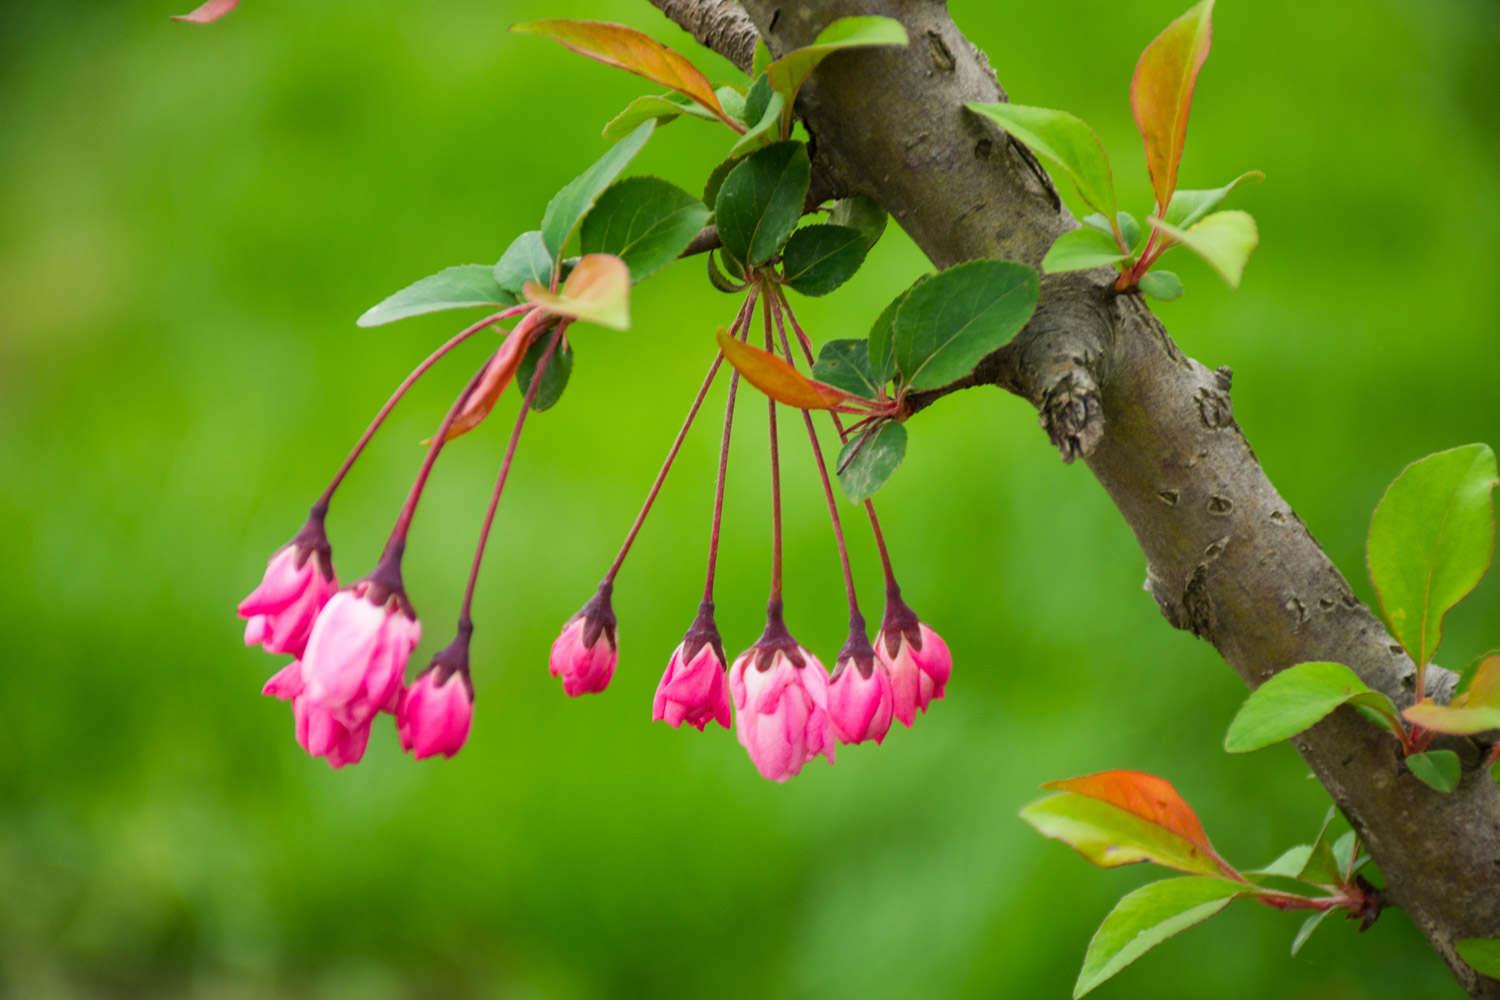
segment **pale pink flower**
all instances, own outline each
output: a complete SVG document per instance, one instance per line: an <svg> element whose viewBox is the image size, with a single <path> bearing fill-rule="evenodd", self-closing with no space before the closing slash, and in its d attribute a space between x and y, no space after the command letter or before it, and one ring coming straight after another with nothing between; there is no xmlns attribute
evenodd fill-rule
<svg viewBox="0 0 1500 1000"><path fill-rule="evenodd" d="M829 715L834 731L840 741L846 744L856 744L869 740L881 744L890 727L893 713L894 693L891 678L887 668L876 656L865 635L862 621L840 654L828 690Z"/></svg>
<svg viewBox="0 0 1500 1000"><path fill-rule="evenodd" d="M338 590L331 559L331 552L319 518L312 518L294 540L271 556L261 583L239 604L238 614L246 620L245 645L261 645L269 653L302 657L316 617Z"/></svg>
<svg viewBox="0 0 1500 1000"><path fill-rule="evenodd" d="M440 754L450 759L462 748L469 734L473 708L473 691L468 669L469 630L461 626L459 635L451 645L436 655L432 663L401 695L396 714L398 733L402 746L418 760Z"/></svg>
<svg viewBox="0 0 1500 1000"><path fill-rule="evenodd" d="M610 603L610 587L606 584L566 625L552 646L549 659L549 669L552 676L561 678L565 693L571 697L601 692L607 688L613 676L618 656L616 622Z"/></svg>
<svg viewBox="0 0 1500 1000"><path fill-rule="evenodd" d="M370 722L350 729L338 722L328 710L311 702L304 694L305 689L300 662L294 661L269 679L263 688L263 694L290 702L293 708L296 738L300 746L312 756L324 758L335 769L360 761L365 751L370 731Z"/></svg>
<svg viewBox="0 0 1500 1000"><path fill-rule="evenodd" d="M780 783L799 773L805 764L820 754L834 762L834 739L828 713L828 679L824 666L808 651L793 640L774 618L765 636L735 661L728 678L735 706L737 737L763 777Z"/></svg>
<svg viewBox="0 0 1500 1000"><path fill-rule="evenodd" d="M716 721L726 729L730 728L731 715L722 647L716 642L702 641L694 648L690 640L685 639L673 652L654 696L652 717L654 721L664 721L675 729L685 722L702 731L709 722Z"/></svg>
<svg viewBox="0 0 1500 1000"><path fill-rule="evenodd" d="M198 24L206 24L214 22L231 12L238 6L239 0L208 0L188 14L173 16L173 20Z"/></svg>
<svg viewBox="0 0 1500 1000"><path fill-rule="evenodd" d="M942 698L952 670L952 659L946 643L929 627L923 623L897 598L893 598L894 609L888 605L885 621L876 644L877 657L889 670L893 689L895 717L908 727L912 725L918 712L925 712L930 702Z"/></svg>
<svg viewBox="0 0 1500 1000"><path fill-rule="evenodd" d="M415 614L397 582L369 578L334 596L316 620L302 662L306 698L331 713L334 719L351 731L366 725L377 712L395 709L409 655L420 640L421 630Z"/></svg>

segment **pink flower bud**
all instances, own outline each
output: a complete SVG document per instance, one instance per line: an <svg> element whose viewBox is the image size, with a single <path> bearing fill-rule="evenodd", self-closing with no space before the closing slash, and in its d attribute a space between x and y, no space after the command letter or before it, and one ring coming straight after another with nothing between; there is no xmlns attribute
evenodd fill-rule
<svg viewBox="0 0 1500 1000"><path fill-rule="evenodd" d="M811 653L791 639L780 622L777 608L766 633L752 648L737 658L731 670L729 682L737 714L737 736L763 777L780 783L799 773L805 764L820 754L834 761L834 741L828 713L828 678L824 667Z"/></svg>
<svg viewBox="0 0 1500 1000"><path fill-rule="evenodd" d="M552 676L561 678L565 693L571 697L604 691L612 679L617 660L616 621L610 604L609 585L605 583L598 592L565 626L551 648L548 667Z"/></svg>
<svg viewBox="0 0 1500 1000"><path fill-rule="evenodd" d="M912 618L910 623L891 624L890 613L876 645L877 656L889 669L894 695L894 714L907 728L912 725L918 711L925 712L930 702L942 698L952 667L951 655L945 642L930 628Z"/></svg>
<svg viewBox="0 0 1500 1000"><path fill-rule="evenodd" d="M730 728L731 716L726 678L726 666L721 646L715 634L713 641L685 638L672 654L654 697L652 717L654 721L664 721L675 729L685 722L702 731L710 721L716 721L726 729Z"/></svg>
<svg viewBox="0 0 1500 1000"><path fill-rule="evenodd" d="M317 615L338 590L331 562L331 551L323 531L321 519L315 516L295 539L272 556L261 582L239 605L237 614L246 619L245 642L248 646L261 645L269 653L302 656Z"/></svg>
<svg viewBox="0 0 1500 1000"><path fill-rule="evenodd" d="M402 747L419 760L439 754L451 759L462 747L468 738L472 717L473 691L468 669L469 627L461 625L459 635L450 646L437 654L428 669L403 691L396 712L398 732Z"/></svg>
<svg viewBox="0 0 1500 1000"><path fill-rule="evenodd" d="M378 581L371 577L334 596L316 620L302 661L305 698L326 710L343 726L351 731L364 727L377 712L395 708L409 656L420 639L421 628L398 582Z"/></svg>
<svg viewBox="0 0 1500 1000"><path fill-rule="evenodd" d="M871 740L880 744L891 726L894 698L893 686L887 667L878 660L865 635L862 621L840 655L829 685L828 698L830 719L835 733L841 742L852 745Z"/></svg>
<svg viewBox="0 0 1500 1000"><path fill-rule="evenodd" d="M309 701L304 695L305 688L300 662L294 661L267 681L263 689L263 694L290 702L293 708L296 738L304 750L314 757L323 757L335 769L360 761L368 741L370 726L368 722L351 730L338 722L328 710Z"/></svg>

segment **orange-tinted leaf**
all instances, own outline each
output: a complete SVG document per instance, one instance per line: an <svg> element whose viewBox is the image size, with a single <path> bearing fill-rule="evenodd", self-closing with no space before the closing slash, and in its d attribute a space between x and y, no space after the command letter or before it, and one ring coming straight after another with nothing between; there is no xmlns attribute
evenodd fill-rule
<svg viewBox="0 0 1500 1000"><path fill-rule="evenodd" d="M544 35L574 51L608 65L629 71L684 95L706 108L738 132L744 128L725 111L708 79L687 59L644 33L620 24L587 20L545 19L515 25L511 30Z"/></svg>
<svg viewBox="0 0 1500 1000"><path fill-rule="evenodd" d="M1178 169L1182 155L1191 101L1197 78L1211 46L1211 18L1214 0L1203 0L1174 21L1146 47L1136 67L1131 88L1132 110L1144 140L1147 163L1160 214L1164 214L1176 185Z"/></svg>
<svg viewBox="0 0 1500 1000"><path fill-rule="evenodd" d="M527 281L522 288L526 298L551 314L594 323L614 329L627 329L629 325L629 302L630 274L628 265L618 257L607 254L589 254L582 257L574 267L559 293L552 293L536 281Z"/></svg>
<svg viewBox="0 0 1500 1000"><path fill-rule="evenodd" d="M721 327L717 335L719 345L726 358L743 377L763 393L781 403L804 410L828 410L858 398L835 387L803 375L776 355L737 340Z"/></svg>
<svg viewBox="0 0 1500 1000"><path fill-rule="evenodd" d="M488 363L458 416L451 425L445 440L451 440L472 430L485 420L514 377L530 345L545 325L545 316L538 310L530 313L518 324Z"/></svg>
<svg viewBox="0 0 1500 1000"><path fill-rule="evenodd" d="M1217 857L1197 816L1171 784L1163 778L1144 772L1124 770L1112 770L1074 778L1046 783L1043 788L1069 792L1102 801L1165 829L1186 840L1212 859Z"/></svg>
<svg viewBox="0 0 1500 1000"><path fill-rule="evenodd" d="M238 6L239 0L209 0L188 14L174 16L172 20L198 24L206 24L214 22L232 11Z"/></svg>
<svg viewBox="0 0 1500 1000"><path fill-rule="evenodd" d="M1403 714L1408 721L1433 731L1461 735L1471 735L1500 729L1500 654L1489 654L1478 663L1466 689L1445 706L1426 699L1406 709Z"/></svg>

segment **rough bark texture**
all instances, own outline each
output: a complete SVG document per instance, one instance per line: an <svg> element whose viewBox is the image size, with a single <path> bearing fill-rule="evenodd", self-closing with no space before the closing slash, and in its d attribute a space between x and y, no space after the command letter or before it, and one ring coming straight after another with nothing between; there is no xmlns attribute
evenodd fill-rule
<svg viewBox="0 0 1500 1000"><path fill-rule="evenodd" d="M1295 662L1338 660L1402 705L1412 702L1413 666L1373 614L1363 605L1265 475L1232 413L1229 370L1212 371L1183 354L1137 295L1115 296L1107 271L1046 278L1038 312L1026 330L964 382L914 401L915 410L965 385L996 384L1036 404L1043 427L1066 460L1082 457L1115 502L1147 556L1149 588L1168 622L1208 640L1252 688ZM1038 263L1058 234L1077 226L1028 152L990 124L963 110L964 101L1006 99L988 63L954 26L941 0L744 0L743 10L728 0L652 0L698 38L742 66L748 65L758 28L775 54L806 43L833 18L854 14L883 14L903 21L911 46L842 54L825 62L802 92L797 110L809 130L819 171L839 193L868 195L881 203L939 267L984 256ZM1389 900L1405 908L1471 996L1500 998L1500 982L1479 976L1455 955L1453 941L1468 937L1500 937L1500 791L1482 763L1483 747L1469 740L1447 743L1465 759L1463 783L1451 796L1432 792L1405 771L1392 738L1343 709L1296 741L1301 754L1367 843L1387 880ZM1453 674L1434 670L1435 694L1451 693Z"/></svg>

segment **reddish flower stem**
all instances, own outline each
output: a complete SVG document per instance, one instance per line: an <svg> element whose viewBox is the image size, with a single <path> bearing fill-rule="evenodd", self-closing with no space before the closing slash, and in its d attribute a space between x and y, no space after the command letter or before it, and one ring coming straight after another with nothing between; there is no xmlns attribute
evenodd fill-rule
<svg viewBox="0 0 1500 1000"><path fill-rule="evenodd" d="M783 557L782 552L782 508L781 501L778 434L775 398L768 396L769 449L771 481L772 519L772 575L769 606L779 611L782 601ZM764 333L765 347L768 352L774 352L771 310L769 302L764 312Z"/></svg>
<svg viewBox="0 0 1500 1000"><path fill-rule="evenodd" d="M436 362L473 335L497 322L516 316L534 308L529 302L486 317L457 334L438 348L406 376L377 413L344 461L323 493L313 506L313 514L320 518L324 515L334 494L374 435L400 400L422 375L426 373Z"/></svg>
<svg viewBox="0 0 1500 1000"><path fill-rule="evenodd" d="M734 413L740 376L737 370L731 373L726 402L725 413L715 487L710 539L703 601L707 604L712 604L719 545ZM731 330L731 335L743 339L754 313L754 309L758 288L752 287Z"/></svg>
<svg viewBox="0 0 1500 1000"><path fill-rule="evenodd" d="M482 561L499 504L527 417L539 392L544 374L563 338L568 323L562 322L552 334L534 371L506 448L479 535L462 602L458 623L461 633L472 631L472 605Z"/></svg>
<svg viewBox="0 0 1500 1000"><path fill-rule="evenodd" d="M851 621L863 624L863 618L860 612L846 540L831 480L810 412L803 410L801 412L825 496L842 570ZM773 294L768 296L768 310L774 317L782 349L788 363L796 367L780 304L781 295Z"/></svg>
<svg viewBox="0 0 1500 1000"><path fill-rule="evenodd" d="M617 555L603 578L602 585L612 585L632 547L659 494L718 371L725 359L720 351L715 357L705 378L694 397L686 417L677 434L640 510L627 534ZM742 311L749 305L748 300Z"/></svg>
<svg viewBox="0 0 1500 1000"><path fill-rule="evenodd" d="M900 589L895 577L886 541L872 500L866 499L863 503L880 557L888 595L898 595ZM810 339L800 325L784 292L778 288L776 294L797 337L809 365L814 365L814 355ZM829 413L836 431L842 441L848 438L838 413Z"/></svg>
<svg viewBox="0 0 1500 1000"><path fill-rule="evenodd" d="M489 363L488 358L456 398L441 422L396 521L382 555L376 572L392 571L399 566L411 522L433 467L446 442L448 434Z"/></svg>

